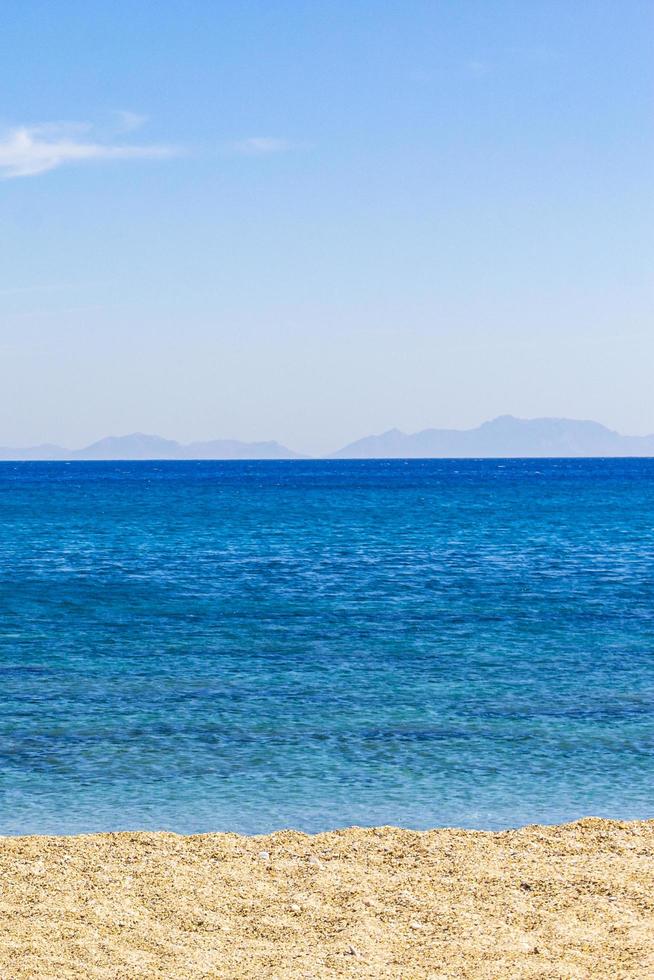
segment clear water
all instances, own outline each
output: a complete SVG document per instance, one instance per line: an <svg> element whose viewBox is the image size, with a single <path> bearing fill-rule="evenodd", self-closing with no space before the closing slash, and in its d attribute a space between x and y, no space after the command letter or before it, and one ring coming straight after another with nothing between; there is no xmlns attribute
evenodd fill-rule
<svg viewBox="0 0 654 980"><path fill-rule="evenodd" d="M492 828L566 820L589 814L628 818L654 815L654 460L414 461L352 462L0 464L0 833L57 833L129 828L263 832L286 825L312 831L355 823Z"/></svg>

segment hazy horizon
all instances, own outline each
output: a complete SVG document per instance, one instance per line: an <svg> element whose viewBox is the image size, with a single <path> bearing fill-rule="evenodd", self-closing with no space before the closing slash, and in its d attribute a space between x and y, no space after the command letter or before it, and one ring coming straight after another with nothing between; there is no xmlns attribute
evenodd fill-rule
<svg viewBox="0 0 654 980"><path fill-rule="evenodd" d="M643 436L617 432L595 421L547 417L525 419L503 414L472 428L460 429L430 428L407 434L396 428L380 433L371 433L335 448L326 454L302 453L278 440L241 441L221 436L209 440L175 441L159 433L134 432L123 434L108 434L84 446L75 447L46 443L20 447L0 446L0 460L86 460L101 459L124 460L278 459L471 458L574 457L654 456L654 432Z"/></svg>
<svg viewBox="0 0 654 980"><path fill-rule="evenodd" d="M654 433L651 367L654 363L653 214L654 5L636 0L524 5L517 0L449 5L426 2L301 4L185 5L101 1L85 8L28 1L3 12L3 113L0 119L0 446L84 446L109 433L152 432L184 443L225 437L245 441L277 440L303 454L322 455L373 432L472 427L509 411L518 416L593 419L629 436Z"/></svg>
<svg viewBox="0 0 654 980"><path fill-rule="evenodd" d="M511 413L504 412L492 418L481 419L468 426L425 425L422 429L408 430L393 425L384 429L378 427L367 432L353 433L337 445L330 446L323 452L298 447L290 442L273 434L265 437L240 438L229 431L219 429L212 434L202 437L178 438L160 428L147 431L134 427L128 427L123 431L98 432L85 442L73 443L41 438L29 443L1 442L0 449L32 449L44 446L53 446L73 452L80 451L99 442L109 439L121 439L137 436L143 436L173 441L185 446L210 442L239 442L245 445L252 444L277 443L303 456L321 458L337 452L344 447L370 437L379 437L395 431L410 436L426 431L436 431L469 432L502 418L512 418L521 422L560 421L575 423L589 423L600 426L623 437L634 437L638 438L654 436L654 428L650 431L635 432L622 430L601 420L587 417L571 418L552 414L527 418ZM315 444L321 441L317 438Z"/></svg>

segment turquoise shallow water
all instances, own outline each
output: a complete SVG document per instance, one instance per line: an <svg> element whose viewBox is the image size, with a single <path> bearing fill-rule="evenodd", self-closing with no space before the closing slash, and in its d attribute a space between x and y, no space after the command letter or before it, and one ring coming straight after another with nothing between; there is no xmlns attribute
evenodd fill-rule
<svg viewBox="0 0 654 980"><path fill-rule="evenodd" d="M57 833L129 828L263 832L287 825L311 831L350 824L453 825L488 828L567 820L588 814L627 818L654 816L654 460L398 461L349 462L0 464L0 833Z"/></svg>

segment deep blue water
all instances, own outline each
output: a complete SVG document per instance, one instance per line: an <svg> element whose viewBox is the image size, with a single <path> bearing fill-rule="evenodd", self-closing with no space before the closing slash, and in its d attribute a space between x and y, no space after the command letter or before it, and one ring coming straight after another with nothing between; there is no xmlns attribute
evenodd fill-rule
<svg viewBox="0 0 654 980"><path fill-rule="evenodd" d="M287 825L311 831L350 824L453 825L488 828L567 820L590 814L624 818L654 816L654 460L604 460L78 463L0 463L0 833L57 833L129 828L263 832Z"/></svg>

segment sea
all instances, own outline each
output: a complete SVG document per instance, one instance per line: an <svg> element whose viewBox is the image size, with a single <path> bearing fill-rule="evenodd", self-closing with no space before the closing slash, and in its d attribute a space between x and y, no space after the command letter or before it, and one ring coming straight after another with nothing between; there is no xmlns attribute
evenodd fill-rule
<svg viewBox="0 0 654 980"><path fill-rule="evenodd" d="M588 815L625 819L654 817L654 459L506 459L237 462L29 462L0 464L0 834L57 834L133 829L261 833L288 827L310 832L352 825L450 826L490 829L569 821Z"/></svg>

